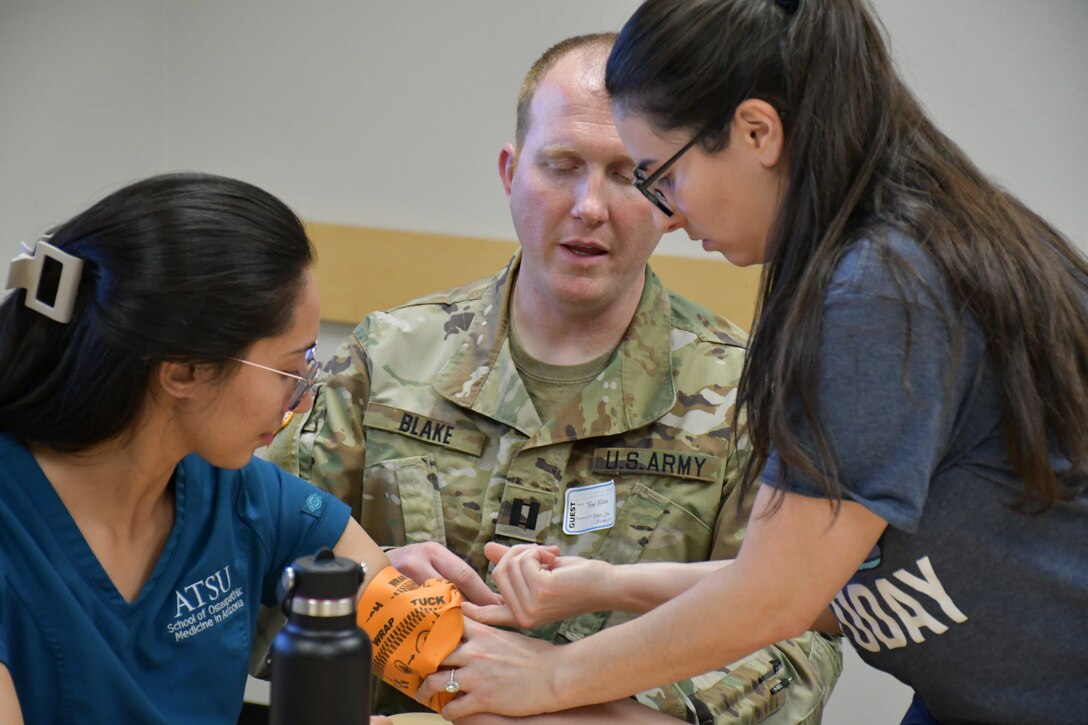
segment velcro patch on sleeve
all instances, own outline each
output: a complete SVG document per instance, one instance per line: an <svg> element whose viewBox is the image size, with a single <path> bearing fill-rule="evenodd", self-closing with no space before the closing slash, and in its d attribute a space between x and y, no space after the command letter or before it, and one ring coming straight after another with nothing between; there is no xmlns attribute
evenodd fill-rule
<svg viewBox="0 0 1088 725"><path fill-rule="evenodd" d="M301 513L306 514L315 518L320 518L321 514L325 507L327 494L317 492L313 492L308 495L304 501L300 509Z"/></svg>

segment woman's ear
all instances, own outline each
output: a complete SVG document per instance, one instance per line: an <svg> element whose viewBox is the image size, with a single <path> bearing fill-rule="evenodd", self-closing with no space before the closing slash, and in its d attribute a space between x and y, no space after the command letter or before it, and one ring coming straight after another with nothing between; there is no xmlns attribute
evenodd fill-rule
<svg viewBox="0 0 1088 725"><path fill-rule="evenodd" d="M731 139L730 144L738 141L746 145L751 151L755 152L760 163L767 168L774 168L781 160L784 150L784 129L780 116L773 105L761 99L748 98L738 106L732 122L734 134Z"/></svg>
<svg viewBox="0 0 1088 725"><path fill-rule="evenodd" d="M198 386L204 382L204 377L201 366L189 363L173 362L160 362L155 377L161 389L168 395L177 399L185 399L193 397L196 393Z"/></svg>

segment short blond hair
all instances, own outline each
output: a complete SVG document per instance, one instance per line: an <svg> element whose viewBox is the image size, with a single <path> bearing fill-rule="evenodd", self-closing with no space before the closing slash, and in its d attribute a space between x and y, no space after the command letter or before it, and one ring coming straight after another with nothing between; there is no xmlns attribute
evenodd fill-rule
<svg viewBox="0 0 1088 725"><path fill-rule="evenodd" d="M610 51L617 37L615 32L607 32L574 36L563 40L550 47L535 61L524 78L517 100L516 145L519 150L529 129L531 103L540 82L549 70L561 59L572 52L584 50L599 50L606 54Z"/></svg>

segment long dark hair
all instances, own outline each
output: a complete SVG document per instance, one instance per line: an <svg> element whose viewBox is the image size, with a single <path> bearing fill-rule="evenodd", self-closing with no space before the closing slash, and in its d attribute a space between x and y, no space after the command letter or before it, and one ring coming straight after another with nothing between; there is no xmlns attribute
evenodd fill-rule
<svg viewBox="0 0 1088 725"><path fill-rule="evenodd" d="M863 0L646 0L622 29L607 64L606 86L620 110L639 114L660 130L686 129L704 133L702 144L711 153L728 143L728 124L740 102L751 96L769 101L782 113L787 138L788 185L768 242L759 306L738 397L753 449L743 480L753 486L773 445L784 465L819 483L830 498L841 500L842 490L833 453L819 432L816 387L822 302L832 274L845 249L864 234L881 243L879 225L900 229L917 241L940 269L956 302L970 310L981 329L1003 388L1006 434L1012 461L1025 481L1021 506L1031 501L1044 509L1075 491L1088 463L1088 325L1083 304L1088 278L1088 263L1059 232L985 177L953 142L937 130L894 70L879 22ZM1050 463L1048 439L1056 442L1073 467L1069 478L1059 482ZM800 442L792 424L800 414L817 434L812 450Z"/></svg>
<svg viewBox="0 0 1088 725"><path fill-rule="evenodd" d="M142 410L153 368L161 361L226 364L257 341L281 333L289 324L304 272L313 260L313 249L298 218L281 201L257 187L233 179L203 174L170 174L149 178L118 190L53 230L49 243L84 261L72 320L63 325L23 306L26 292L20 289L0 303L0 431L64 451L78 451L126 432Z"/></svg>

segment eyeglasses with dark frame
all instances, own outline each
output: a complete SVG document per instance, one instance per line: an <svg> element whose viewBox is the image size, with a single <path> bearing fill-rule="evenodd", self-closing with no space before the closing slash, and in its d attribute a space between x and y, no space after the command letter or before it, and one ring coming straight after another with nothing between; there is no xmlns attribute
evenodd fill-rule
<svg viewBox="0 0 1088 725"><path fill-rule="evenodd" d="M703 133L697 133L692 139L667 160L652 174L648 177L643 176L644 172L637 167L633 173L635 177L634 186L653 204L666 216L671 217L675 214L668 206L664 192L652 186L668 171L672 165L702 138Z"/></svg>
<svg viewBox="0 0 1088 725"><path fill-rule="evenodd" d="M228 358L234 361L290 378L296 381L292 390L287 408L288 412L294 411L315 383L320 369L320 363L315 359L316 345L306 351L307 366L305 374L301 376L240 358Z"/></svg>

